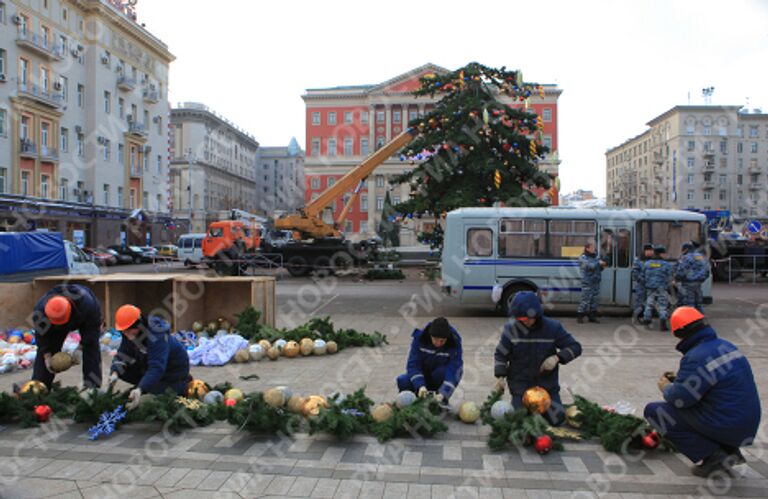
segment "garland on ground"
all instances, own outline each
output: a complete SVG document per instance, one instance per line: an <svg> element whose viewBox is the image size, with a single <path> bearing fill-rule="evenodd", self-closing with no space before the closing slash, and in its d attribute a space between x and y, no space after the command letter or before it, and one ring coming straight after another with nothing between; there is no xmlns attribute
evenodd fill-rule
<svg viewBox="0 0 768 499"><path fill-rule="evenodd" d="M531 445L543 435L547 435L554 440L552 450L562 450L562 444L554 439L556 432L551 432L552 428L540 414L532 414L523 408L508 412L496 420L491 414L491 409L494 403L502 400L502 393L492 392L481 407L481 421L492 428L488 441L489 447L493 450L500 450L507 446Z"/></svg>
<svg viewBox="0 0 768 499"><path fill-rule="evenodd" d="M370 269L365 273L364 278L370 280L401 280L405 278L405 276L401 270L397 269Z"/></svg>
<svg viewBox="0 0 768 499"><path fill-rule="evenodd" d="M329 407L320 409L318 416L309 419L309 434L322 433L332 434L341 439L345 439L355 435L366 433L373 422L369 411L375 403L364 394L364 387L352 394L346 397L337 394L328 399Z"/></svg>
<svg viewBox="0 0 768 499"><path fill-rule="evenodd" d="M425 437L429 437L441 432L446 432L448 428L441 418L442 411L438 402L433 398L419 399L412 404L401 408L397 406L393 407L393 416L386 421L372 423L370 427L370 433L375 436L381 442L387 441L400 436L411 436L415 434Z"/></svg>

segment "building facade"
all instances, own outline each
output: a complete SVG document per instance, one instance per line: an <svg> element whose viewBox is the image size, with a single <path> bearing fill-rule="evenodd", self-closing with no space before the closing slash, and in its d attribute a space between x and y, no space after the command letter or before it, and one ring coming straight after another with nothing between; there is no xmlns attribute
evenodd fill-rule
<svg viewBox="0 0 768 499"><path fill-rule="evenodd" d="M739 106L705 106L677 106L656 117L647 124L649 128L641 134L606 152L607 202L609 206L640 208L654 208L728 210L737 218L768 216L766 199L765 176L768 169L768 115L758 110L749 111Z"/></svg>
<svg viewBox="0 0 768 499"><path fill-rule="evenodd" d="M137 23L134 10L121 2L105 0L10 0L0 2L0 198L0 230L44 229L61 231L67 239L77 230L89 246L112 244L124 241L155 244L175 239L175 223L170 217L167 191L168 169L168 66L174 58L165 44ZM127 221L141 209L140 225Z"/></svg>
<svg viewBox="0 0 768 499"><path fill-rule="evenodd" d="M196 103L183 103L171 111L171 185L174 217L190 219L191 232L204 232L211 221L219 220L219 212L237 209L252 213L257 209L256 168L259 145L254 137L202 104Z"/></svg>
<svg viewBox="0 0 768 499"><path fill-rule="evenodd" d="M427 64L379 84L313 89L308 89L303 97L306 107L306 121L305 202L310 202L374 151L402 132L410 121L431 111L440 97L416 97L411 93L419 87L419 78L428 73L444 73L449 71L433 64ZM410 194L410 187L405 184L391 187L389 179L414 167L408 163L394 157L380 165L364 184L345 221L343 230L348 238L355 240L368 238L376 234L387 191L393 204L406 200ZM544 142L552 151L540 167L555 176L560 162L557 153L557 101L561 91L552 85L545 85L545 97L531 99L530 111L541 115L544 122ZM401 227L401 245L417 245L416 233L431 229L432 220L406 219ZM348 194L338 197L326 215L326 220L337 220L348 199ZM500 95L501 100L514 107L522 104Z"/></svg>
<svg viewBox="0 0 768 499"><path fill-rule="evenodd" d="M304 206L304 152L294 137L287 147L260 147L256 178L257 208L260 213L268 217L273 217L277 214L294 212Z"/></svg>

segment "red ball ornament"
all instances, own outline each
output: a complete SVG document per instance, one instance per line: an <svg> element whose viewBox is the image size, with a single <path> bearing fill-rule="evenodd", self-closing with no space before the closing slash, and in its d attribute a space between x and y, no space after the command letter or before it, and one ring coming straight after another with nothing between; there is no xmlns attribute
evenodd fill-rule
<svg viewBox="0 0 768 499"><path fill-rule="evenodd" d="M551 437L547 435L543 435L536 438L534 445L534 447L539 454L547 454L552 448L553 441Z"/></svg>
<svg viewBox="0 0 768 499"><path fill-rule="evenodd" d="M502 147L504 151L508 152L511 148L512 147L511 144L507 143L504 143Z"/></svg>
<svg viewBox="0 0 768 499"><path fill-rule="evenodd" d="M649 449L655 449L659 446L661 442L661 438L656 431L652 431L644 436L643 435L642 441L643 447Z"/></svg>
<svg viewBox="0 0 768 499"><path fill-rule="evenodd" d="M39 422L47 422L50 418L53 413L53 411L50 406L42 404L44 405L40 405L34 406L34 412Z"/></svg>
<svg viewBox="0 0 768 499"><path fill-rule="evenodd" d="M237 401L236 400L232 398L229 398L225 400L225 406L230 407L234 407L237 403Z"/></svg>
<svg viewBox="0 0 768 499"><path fill-rule="evenodd" d="M479 198L479 202L481 203L485 203L486 201L486 199L484 198Z"/></svg>

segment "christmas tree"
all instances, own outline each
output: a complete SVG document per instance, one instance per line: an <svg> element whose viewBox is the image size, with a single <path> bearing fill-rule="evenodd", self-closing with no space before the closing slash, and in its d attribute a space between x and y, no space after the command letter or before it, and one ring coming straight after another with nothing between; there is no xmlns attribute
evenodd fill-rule
<svg viewBox="0 0 768 499"><path fill-rule="evenodd" d="M521 72L490 68L477 63L472 63L448 74L428 74L420 78L420 88L413 93L417 96L440 94L442 98L426 116L411 121L408 125L420 131L418 137L401 151L401 160L424 159L423 163L391 180L393 184L409 183L412 191L411 198L395 207L398 212L418 217L427 214L439 219L448 211L467 206L492 206L498 202L506 206L545 206L529 189L535 187L549 188L550 176L537 168L537 161L549 150L541 144L542 119L535 114L526 111L528 99L544 95L543 86L523 81ZM419 240L436 248L442 247L442 226L437 223L433 232L419 234ZM506 101L521 102L522 108L511 107Z"/></svg>
<svg viewBox="0 0 768 499"><path fill-rule="evenodd" d="M382 240L382 244L386 247L397 247L400 245L399 232L399 224L395 221L398 215L391 202L390 195L387 191L385 198L378 230L378 234Z"/></svg>

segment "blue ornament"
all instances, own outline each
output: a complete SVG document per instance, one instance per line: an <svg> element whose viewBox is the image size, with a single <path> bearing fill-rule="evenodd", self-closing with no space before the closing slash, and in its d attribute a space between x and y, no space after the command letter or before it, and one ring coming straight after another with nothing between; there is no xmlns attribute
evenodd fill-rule
<svg viewBox="0 0 768 499"><path fill-rule="evenodd" d="M88 430L89 438L91 441L98 439L98 437L102 435L107 436L113 433L118 425L126 416L127 412L123 405L119 405L114 411L106 411L101 415L97 424Z"/></svg>
<svg viewBox="0 0 768 499"><path fill-rule="evenodd" d="M399 157L400 161L405 161L406 157L404 155L400 155Z"/></svg>
<svg viewBox="0 0 768 499"><path fill-rule="evenodd" d="M411 213L410 213L406 216L410 219L414 218L413 217L413 214Z"/></svg>
<svg viewBox="0 0 768 499"><path fill-rule="evenodd" d="M440 87L442 86L442 83L440 82L435 82L434 86L439 88Z"/></svg>

